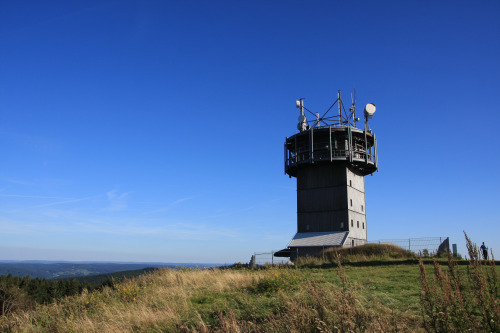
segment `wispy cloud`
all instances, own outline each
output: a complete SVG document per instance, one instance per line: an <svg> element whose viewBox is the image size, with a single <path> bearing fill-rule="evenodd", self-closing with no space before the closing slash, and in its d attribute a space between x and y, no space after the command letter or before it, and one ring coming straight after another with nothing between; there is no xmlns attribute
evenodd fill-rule
<svg viewBox="0 0 500 333"><path fill-rule="evenodd" d="M92 197L76 198L69 198L59 201L34 206L33 208L40 208L66 204L79 202L93 199L96 196L90 196Z"/></svg>
<svg viewBox="0 0 500 333"><path fill-rule="evenodd" d="M227 211L225 212L223 211L218 214L208 216L208 218L216 218L229 216L237 214L241 214L241 213L253 210L259 206L257 205L253 205L251 206L237 210L231 211Z"/></svg>
<svg viewBox="0 0 500 333"><path fill-rule="evenodd" d="M119 194L117 190L112 190L107 192L107 196L109 203L107 210L114 211L119 211L126 210L128 207L126 199L133 192L128 192L120 193Z"/></svg>
<svg viewBox="0 0 500 333"><path fill-rule="evenodd" d="M12 194L6 194L0 193L0 196L5 197L25 198L36 199L47 199L66 200L72 200L72 198L59 197L49 196L28 195Z"/></svg>
<svg viewBox="0 0 500 333"><path fill-rule="evenodd" d="M29 222L23 219L14 220L10 219L0 218L0 232L3 234L20 234L25 235L30 234L53 233L62 233L74 231L71 227L71 225L67 224L57 223L44 221L43 223L38 222Z"/></svg>
<svg viewBox="0 0 500 333"><path fill-rule="evenodd" d="M173 208L183 202L194 199L196 197L194 196L190 197L188 197L179 199L172 202L173 203L168 204L165 206L158 209L153 210L145 213L146 214L152 214L165 212Z"/></svg>
<svg viewBox="0 0 500 333"><path fill-rule="evenodd" d="M149 220L138 222L127 221L119 223L113 220L105 220L99 219L97 220L90 220L74 223L74 227L78 228L80 232L129 236L161 237L165 239L195 241L216 239L219 238L240 238L241 234L238 231L226 228L218 228L204 224L173 222L160 223L162 221Z"/></svg>

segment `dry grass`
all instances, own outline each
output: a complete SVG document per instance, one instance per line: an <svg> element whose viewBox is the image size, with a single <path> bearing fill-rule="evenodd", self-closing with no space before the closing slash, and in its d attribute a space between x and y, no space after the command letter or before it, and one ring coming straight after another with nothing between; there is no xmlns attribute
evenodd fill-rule
<svg viewBox="0 0 500 333"><path fill-rule="evenodd" d="M22 310L0 317L0 331L5 332L409 332L498 331L499 311L497 272L493 261L487 263L479 260L474 246L470 245L471 260L469 268L458 268L450 258L448 270L444 270L435 262L433 278L428 277L424 265L420 264L421 294L421 316L418 307L410 307L399 298L410 285L387 282L387 276L380 273L385 267L344 268L338 260L335 268L271 268L259 270L209 270L173 269L160 270L100 291L78 295L32 310ZM418 303L418 265L410 265L413 273L409 274L409 264L402 267L391 267L391 272L400 279L412 280L415 289L404 298L415 297L413 303ZM351 282L346 272L356 281ZM337 261L341 254L337 252Z"/></svg>
<svg viewBox="0 0 500 333"><path fill-rule="evenodd" d="M135 331L152 332L162 332L176 330L184 318L199 317L193 310L191 298L205 290L211 293L223 293L231 290L244 288L252 283L259 274L241 271L219 270L176 270L166 269L142 276L141 279L130 280L116 286L114 290L107 288L102 291L96 291L92 293L84 293L47 306L41 306L35 311L15 313L0 319L0 327L1 331L24 332L131 332Z"/></svg>
<svg viewBox="0 0 500 333"><path fill-rule="evenodd" d="M376 302L364 300L352 286L340 266L336 271L338 283L332 283L318 276L313 278L306 271L285 268L254 271L240 270L161 270L101 291L81 294L47 306L39 306L36 310L14 313L0 319L0 331L5 332L196 332L369 332L415 331L415 323L393 314L392 310Z"/></svg>
<svg viewBox="0 0 500 333"><path fill-rule="evenodd" d="M343 263L366 262L374 263L376 261L384 262L398 260L418 259L417 255L412 252L392 244L366 244L348 248L328 248L322 253L315 256L303 257L299 258L295 263L300 267L309 266L336 265L339 257Z"/></svg>
<svg viewBox="0 0 500 333"><path fill-rule="evenodd" d="M421 293L422 316L425 329L429 332L500 332L500 288L498 284L497 273L493 253L490 260L481 260L477 246L465 235L470 259L469 264L465 269L460 269L450 256L448 263L448 268L446 273L438 263L434 261L434 278L428 277L422 260L420 260L420 270L422 287Z"/></svg>
<svg viewBox="0 0 500 333"><path fill-rule="evenodd" d="M325 258L331 262L336 262L337 255L338 257L339 255L343 262L355 261L380 260L409 259L415 259L418 257L412 252L401 248L401 247L391 244L366 244L362 245L349 248L333 248L325 251Z"/></svg>

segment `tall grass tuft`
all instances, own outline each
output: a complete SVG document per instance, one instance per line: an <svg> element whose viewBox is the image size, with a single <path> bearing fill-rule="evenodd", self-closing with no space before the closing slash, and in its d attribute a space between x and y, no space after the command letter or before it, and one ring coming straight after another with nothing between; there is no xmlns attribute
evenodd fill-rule
<svg viewBox="0 0 500 333"><path fill-rule="evenodd" d="M379 304L364 301L347 277L339 260L338 262L337 275L341 284L334 284L324 280L307 280L302 283L299 289L291 293L278 290L279 296L273 312L264 317L257 323L236 317L233 309L228 309L224 312L218 311L218 325L210 326L203 322L199 323L195 329L190 330L184 326L185 332L296 332L381 332L412 331L405 322L394 320L390 311ZM269 276L265 276L259 281L255 282L259 290L261 282L266 280ZM279 278L280 283L288 284L288 277L284 279ZM271 291L277 291L273 287ZM269 291L267 287L264 291Z"/></svg>
<svg viewBox="0 0 500 333"><path fill-rule="evenodd" d="M365 262L373 262L378 261L382 264L388 261L417 259L416 254L393 244L366 244L353 247L338 247L328 248L312 256L299 257L294 263L296 267L306 267L328 265L336 265L338 256L344 263Z"/></svg>
<svg viewBox="0 0 500 333"><path fill-rule="evenodd" d="M491 260L481 260L477 246L468 237L464 231L470 260L465 272L456 265L453 258L449 255L448 266L446 271L434 260L433 277L428 276L421 258L419 262L421 287L421 311L424 327L429 332L463 332L467 331L480 332L500 332L500 292L494 259L491 252Z"/></svg>

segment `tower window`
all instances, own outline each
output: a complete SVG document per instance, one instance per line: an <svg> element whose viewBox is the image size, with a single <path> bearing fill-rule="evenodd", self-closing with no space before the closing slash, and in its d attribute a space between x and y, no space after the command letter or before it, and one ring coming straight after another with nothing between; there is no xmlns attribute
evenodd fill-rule
<svg viewBox="0 0 500 333"><path fill-rule="evenodd" d="M357 228L359 228L359 221L357 221Z"/></svg>
<svg viewBox="0 0 500 333"><path fill-rule="evenodd" d="M308 232L310 227L309 224L306 225L306 229Z"/></svg>
<svg viewBox="0 0 500 333"><path fill-rule="evenodd" d="M349 180L349 183L352 188L352 180Z"/></svg>
<svg viewBox="0 0 500 333"><path fill-rule="evenodd" d="M352 202L352 199L350 199L350 204L351 208L353 204Z"/></svg>
<svg viewBox="0 0 500 333"><path fill-rule="evenodd" d="M341 222L340 224L340 228L343 229L344 227L344 222Z"/></svg>
<svg viewBox="0 0 500 333"><path fill-rule="evenodd" d="M361 205L361 210L364 211L364 207L365 206Z"/></svg>
<svg viewBox="0 0 500 333"><path fill-rule="evenodd" d="M365 226L363 221L362 226L362 228L365 229Z"/></svg>
<svg viewBox="0 0 500 333"><path fill-rule="evenodd" d="M351 227L353 227L353 220L351 218Z"/></svg>

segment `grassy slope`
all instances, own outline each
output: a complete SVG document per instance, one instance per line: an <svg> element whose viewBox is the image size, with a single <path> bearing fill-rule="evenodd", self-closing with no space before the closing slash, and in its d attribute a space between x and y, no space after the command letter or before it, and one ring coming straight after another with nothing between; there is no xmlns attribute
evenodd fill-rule
<svg viewBox="0 0 500 333"><path fill-rule="evenodd" d="M296 294L304 294L307 284L315 281L320 283L325 289L340 282L336 269L314 269L305 268L297 270L223 271L213 270L199 271L186 271L163 270L142 276L138 279L121 284L116 289L73 297L54 305L39 307L36 311L5 319L3 330L9 326L15 331L19 330L38 331L69 331L73 330L93 332L102 331L160 331L178 330L182 326L191 328L220 326L222 321L218 311L227 316L229 312L241 321L248 321L256 323L269 321L269 316L285 303L287 296L301 298ZM390 267L378 266L375 272L367 267L354 267L346 268L346 273L352 281L355 289L365 296L375 296L388 307L405 312L410 308L411 316L418 314L418 307L413 306L418 302L418 267L394 266ZM401 297L400 292L408 289L411 297ZM270 285L259 288L259 281L270 281ZM14 321L21 325L13 325Z"/></svg>
<svg viewBox="0 0 500 333"><path fill-rule="evenodd" d="M72 297L48 306L40 306L36 310L7 316L0 320L0 331L59 332L102 332L239 331L245 332L268 331L283 332L321 329L325 331L332 330L336 327L343 331L364 327L368 332L385 331L422 332L420 310L419 268L417 264L401 265L378 265L371 267L346 266L341 270L334 268L271 269L254 271L242 270L159 270L119 284L115 288ZM347 287L341 287L346 281L343 277L344 272L347 277ZM428 267L429 274L433 268Z"/></svg>
<svg viewBox="0 0 500 333"><path fill-rule="evenodd" d="M392 309L403 312L408 311L413 314L418 314L419 309L420 293L419 285L420 281L418 265L396 265L384 266L379 265L371 267L360 267L346 266L344 267L346 274L359 294L367 298L376 299ZM337 275L334 269L324 271L317 274L323 274L329 281L338 281Z"/></svg>

